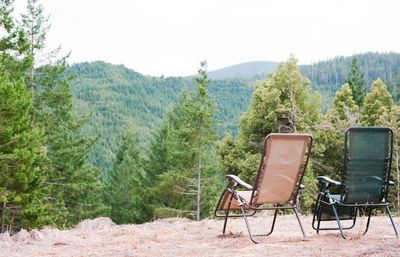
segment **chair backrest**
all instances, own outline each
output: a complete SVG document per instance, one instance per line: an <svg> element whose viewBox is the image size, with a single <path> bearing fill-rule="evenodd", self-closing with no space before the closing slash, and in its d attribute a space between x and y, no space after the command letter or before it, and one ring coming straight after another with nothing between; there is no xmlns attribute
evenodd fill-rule
<svg viewBox="0 0 400 257"><path fill-rule="evenodd" d="M260 164L255 186L253 191L252 202L253 205L268 204L276 204L286 202L290 202L295 203L296 198L305 169L307 164L311 149L312 139L311 135L301 134L293 134L271 133L266 137L264 145L264 152Z"/></svg>
<svg viewBox="0 0 400 257"><path fill-rule="evenodd" d="M392 157L393 139L393 133L391 129L382 127L352 127L347 130L345 134L345 148L342 175L342 188L341 201L345 203L380 203L383 199L387 197L388 183L390 173Z"/></svg>

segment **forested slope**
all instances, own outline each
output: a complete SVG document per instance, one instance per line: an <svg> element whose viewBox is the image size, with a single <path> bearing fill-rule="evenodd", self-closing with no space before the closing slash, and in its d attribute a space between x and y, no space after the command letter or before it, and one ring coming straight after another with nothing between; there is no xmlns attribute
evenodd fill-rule
<svg viewBox="0 0 400 257"><path fill-rule="evenodd" d="M369 52L367 53L355 55L358 60L360 67L364 74L365 81L368 89L371 87L373 81L379 78L385 83L395 99L397 101L399 97L400 79L400 53L385 53ZM334 93L342 86L345 81L350 68L352 57L347 57L339 56L328 60L319 62L311 65L304 65L300 66L301 73L311 80L314 89L321 91L326 92L333 97Z"/></svg>
<svg viewBox="0 0 400 257"><path fill-rule="evenodd" d="M82 114L90 114L88 123L83 130L84 134L90 135L97 134L99 139L91 158L94 163L102 167L108 167L115 151L116 141L126 128L130 126L135 126L139 136L142 146L147 145L151 133L158 126L166 111L177 102L181 93L185 90L193 90L195 85L195 77L156 77L146 76L120 65L114 65L99 61L97 62L75 64L69 68L68 73L76 75L71 87L75 96L75 108ZM246 73L243 79L237 77L237 65L234 65L210 74L219 75L221 70L226 79L212 80L209 89L210 97L215 100L218 112L216 116L220 123L217 129L221 135L228 131L235 135L237 134L240 117L247 109L252 94L255 81L263 76L259 69L260 65L252 63L239 65ZM334 94L344 83L351 64L351 57L336 57L329 60L310 65L301 65L300 69L303 75L311 80L312 89L322 93L322 108L324 112L330 108ZM377 77L383 80L392 94L395 101L397 101L400 87L400 54L394 53L364 53L356 56L364 73L368 89ZM260 63L273 69L274 63L270 62Z"/></svg>
<svg viewBox="0 0 400 257"><path fill-rule="evenodd" d="M114 65L99 61L99 62L76 64L70 67L68 73L76 75L71 87L75 96L75 108L81 114L88 114L89 121L83 130L84 134L90 135L97 134L99 138L98 142L92 152L92 159L94 163L102 167L108 167L114 155L117 139L128 126L135 126L143 147L147 144L151 132L158 126L166 111L176 103L184 90L193 90L195 85L195 78L191 77L152 77L142 75L121 65ZM233 134L237 134L237 126L241 113L246 110L249 103L252 91L249 81L239 79L213 80L209 88L210 96L216 103L218 111L216 117L220 122L217 129L221 135L228 130Z"/></svg>

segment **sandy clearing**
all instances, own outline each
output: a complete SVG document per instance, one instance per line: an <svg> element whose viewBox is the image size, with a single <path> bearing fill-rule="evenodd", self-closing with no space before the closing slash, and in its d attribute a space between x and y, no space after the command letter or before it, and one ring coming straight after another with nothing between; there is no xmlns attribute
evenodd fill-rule
<svg viewBox="0 0 400 257"><path fill-rule="evenodd" d="M359 219L355 227L350 231L345 232L349 239L345 240L340 238L338 232L322 232L319 236L311 227L312 216L305 216L301 217L307 236L305 241L302 236L294 215L286 215L278 217L274 233L268 237L258 237L261 243L256 245L250 241L242 219L233 219L228 224L227 235L221 236L222 220L208 219L198 222L178 218L170 219L164 219L139 225L115 225L109 218L101 218L83 221L73 229L67 230L61 230L50 228L39 230L27 231L23 230L16 235L0 234L0 256L149 256L293 256L398 256L400 251L400 240L395 238L389 219L385 216L373 217L368 233L362 236L366 222L366 218ZM271 216L265 215L249 219L256 233L263 233L272 220ZM400 224L400 218L395 218L396 225Z"/></svg>

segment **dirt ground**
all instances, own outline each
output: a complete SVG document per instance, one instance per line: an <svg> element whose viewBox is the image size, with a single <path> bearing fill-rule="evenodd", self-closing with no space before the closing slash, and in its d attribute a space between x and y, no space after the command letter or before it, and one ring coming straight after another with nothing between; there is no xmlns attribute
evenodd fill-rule
<svg viewBox="0 0 400 257"><path fill-rule="evenodd" d="M400 256L400 239L396 238L387 216L373 217L367 234L362 236L366 223L366 218L358 219L356 226L352 230L346 231L347 240L340 239L338 231L321 232L319 236L311 227L312 216L305 216L301 218L308 237L304 240L294 215L279 216L273 234L267 237L257 237L261 242L254 245L249 239L245 225L242 219L233 219L228 224L226 236L221 235L223 222L221 220L209 219L198 222L178 218L161 220L139 225L115 225L109 218L99 218L92 220L86 220L77 225L74 229L62 230L47 228L40 230L27 231L23 230L12 236L6 233L0 235L0 256L149 256L294 256ZM249 219L255 233L262 233L266 230L272 219L268 214ZM400 218L395 218L396 225L400 225Z"/></svg>

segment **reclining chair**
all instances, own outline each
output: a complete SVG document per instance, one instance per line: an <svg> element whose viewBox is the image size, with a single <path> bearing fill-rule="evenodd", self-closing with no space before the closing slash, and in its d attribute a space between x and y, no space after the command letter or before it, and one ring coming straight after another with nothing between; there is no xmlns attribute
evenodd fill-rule
<svg viewBox="0 0 400 257"><path fill-rule="evenodd" d="M364 235L368 230L371 216L373 208L384 208L388 215L392 224L395 233L397 238L397 231L389 209L387 199L389 187L395 184L389 180L391 167L393 144L393 133L391 129L378 127L351 127L345 133L345 144L344 157L341 177L341 181L336 181L326 176L321 176L317 177L320 187L320 192L317 198L313 218L312 227L319 233L320 230L340 230L341 236L345 239L343 230L353 228L360 208L366 209L368 213L368 218ZM322 227L320 223L325 221L336 221L338 227L328 226ZM352 220L349 226L343 227L341 221ZM335 194L330 192L331 188L340 193Z"/></svg>
<svg viewBox="0 0 400 257"><path fill-rule="evenodd" d="M260 210L275 210L272 225L269 233L260 236L269 236L273 231L278 211L292 209L295 214L304 237L305 235L303 228L296 209L297 205L297 196L300 189L304 187L301 183L307 164L310 154L312 142L312 136L303 134L291 134L271 133L266 138L264 144L264 149L256 179L254 186L248 184L235 175L227 175L228 184L221 196L214 214L217 217L221 217L225 218L223 229L223 235L225 233L228 217L243 217L251 240L255 243L257 243L252 234L247 216L251 216ZM247 190L242 191L236 190L239 185Z"/></svg>

